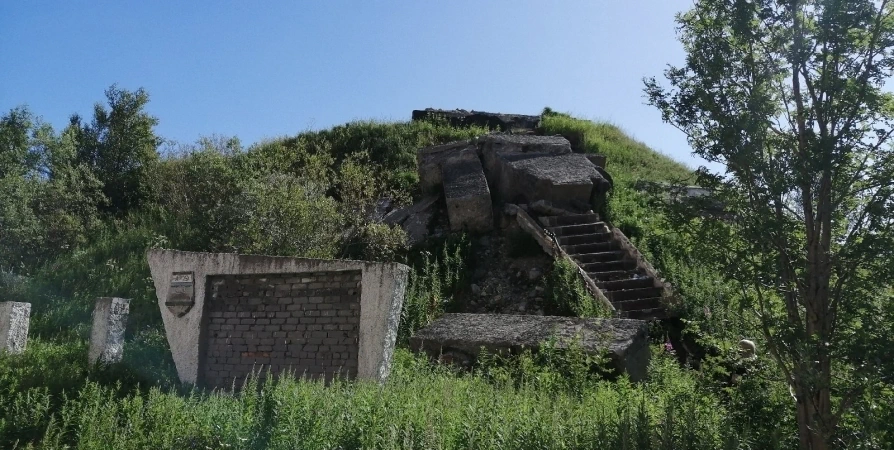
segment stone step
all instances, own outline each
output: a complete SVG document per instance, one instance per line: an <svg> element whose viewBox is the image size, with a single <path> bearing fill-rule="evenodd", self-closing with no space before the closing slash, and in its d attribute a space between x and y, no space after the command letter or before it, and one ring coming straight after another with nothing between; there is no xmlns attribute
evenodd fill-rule
<svg viewBox="0 0 894 450"><path fill-rule="evenodd" d="M664 307L658 307L656 308L642 309L638 310L622 311L620 315L624 318L640 320L661 320L670 317L667 311Z"/></svg>
<svg viewBox="0 0 894 450"><path fill-rule="evenodd" d="M612 301L613 306L620 311L628 311L652 309L659 308L663 308L664 306L660 297L651 297L647 298L640 298L621 301Z"/></svg>
<svg viewBox="0 0 894 450"><path fill-rule="evenodd" d="M598 233L605 233L609 231L603 222L596 222L598 223L571 225L552 227L549 228L555 235L560 237L565 236L571 236Z"/></svg>
<svg viewBox="0 0 894 450"><path fill-rule="evenodd" d="M554 216L545 216L540 218L541 222L544 226L549 227L595 223L599 222L600 218L598 214L576 214L578 215Z"/></svg>
<svg viewBox="0 0 894 450"><path fill-rule="evenodd" d="M658 297L662 297L663 289L659 287L645 287L647 288L642 288L610 291L605 293L606 297L613 302L621 302L629 300L649 298Z"/></svg>
<svg viewBox="0 0 894 450"><path fill-rule="evenodd" d="M621 270L599 271L587 272L587 275L591 277L595 281L600 282L604 282L620 280L627 280L632 278L636 275L642 275L642 271L638 270Z"/></svg>
<svg viewBox="0 0 894 450"><path fill-rule="evenodd" d="M631 289L654 287L654 277L643 277L641 278L632 278L620 280L601 282L596 283L599 288L604 291L613 291Z"/></svg>
<svg viewBox="0 0 894 450"><path fill-rule="evenodd" d="M631 270L636 268L636 261L631 259L624 259L620 260L585 264L580 265L587 272L602 272L618 270Z"/></svg>
<svg viewBox="0 0 894 450"><path fill-rule="evenodd" d="M561 246L571 245L590 244L606 242L610 241L612 236L608 231L604 233L596 233L571 236L565 236L557 237Z"/></svg>
<svg viewBox="0 0 894 450"><path fill-rule="evenodd" d="M572 255L573 258L581 264L619 260L624 258L626 256L626 252L618 250L619 251L596 252L598 253L580 254Z"/></svg>
<svg viewBox="0 0 894 450"><path fill-rule="evenodd" d="M620 248L620 245L614 241L608 241L597 243L571 245L563 246L564 250L573 257L579 254L583 254L598 253L608 251L616 250Z"/></svg>

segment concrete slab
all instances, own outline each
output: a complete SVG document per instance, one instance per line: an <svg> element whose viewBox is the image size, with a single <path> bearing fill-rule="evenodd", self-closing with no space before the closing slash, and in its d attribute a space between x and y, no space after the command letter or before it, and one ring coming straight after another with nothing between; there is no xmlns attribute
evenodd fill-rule
<svg viewBox="0 0 894 450"><path fill-rule="evenodd" d="M14 354L18 354L22 353L26 350L30 320L31 304L20 302L0 302L0 351L5 351Z"/></svg>
<svg viewBox="0 0 894 450"><path fill-rule="evenodd" d="M451 230L456 231L466 230L476 232L485 232L493 229L493 215L490 191L480 161L476 158L465 158L449 163L443 167L442 174L447 211Z"/></svg>
<svg viewBox="0 0 894 450"><path fill-rule="evenodd" d="M584 351L595 352L607 350L616 370L627 374L635 381L645 378L650 357L648 342L648 323L643 321L624 319L591 319L550 316L481 314L445 314L428 326L419 331L411 338L410 345L415 351L423 351L434 357L442 353L458 351L476 358L482 348L490 352L516 352L524 348L537 349L546 341L555 338L560 349L573 339L578 339Z"/></svg>
<svg viewBox="0 0 894 450"><path fill-rule="evenodd" d="M463 140L435 146L426 147L417 151L417 167L419 178L420 187L423 193L428 193L434 190L443 183L442 172L442 168L449 162L469 161L473 158L478 160L477 151L477 147L469 140Z"/></svg>
<svg viewBox="0 0 894 450"><path fill-rule="evenodd" d="M542 155L507 154L497 159L496 166L499 173L499 191L504 201L516 203L528 203L540 200L546 200L560 207L576 207L590 204L594 189L594 181L602 178L596 167L584 154Z"/></svg>
<svg viewBox="0 0 894 450"><path fill-rule="evenodd" d="M103 297L97 299L95 304L88 356L89 364L104 363L116 363L121 361L123 357L126 325L129 314L129 306L130 300L116 297Z"/></svg>

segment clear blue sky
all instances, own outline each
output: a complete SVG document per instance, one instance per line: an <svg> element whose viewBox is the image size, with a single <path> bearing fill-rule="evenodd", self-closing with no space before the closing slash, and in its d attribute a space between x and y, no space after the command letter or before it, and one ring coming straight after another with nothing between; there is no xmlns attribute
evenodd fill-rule
<svg viewBox="0 0 894 450"><path fill-rule="evenodd" d="M244 144L361 119L408 120L412 110L428 107L457 108L536 115L546 106L582 117L613 122L641 141L692 166L698 165L680 131L661 122L659 112L643 103L642 76L660 76L667 63L680 64L685 56L675 34L674 13L690 8L692 0L432 1L139 1L4 1L0 1L0 110L24 104L59 129L74 112L90 117L93 103L104 100L103 93L113 82L126 89L146 88L151 98L148 110L160 119L158 135L187 144L206 134L237 135Z"/></svg>

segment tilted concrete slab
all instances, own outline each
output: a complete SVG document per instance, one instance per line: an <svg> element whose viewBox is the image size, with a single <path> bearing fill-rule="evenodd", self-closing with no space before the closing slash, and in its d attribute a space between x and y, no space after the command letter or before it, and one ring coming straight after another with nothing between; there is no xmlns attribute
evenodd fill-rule
<svg viewBox="0 0 894 450"><path fill-rule="evenodd" d="M31 304L20 302L0 302L0 352L4 351L14 354L18 354L22 353L26 350L30 320Z"/></svg>
<svg viewBox="0 0 894 450"><path fill-rule="evenodd" d="M424 351L435 358L443 352L459 351L475 358L483 348L489 352L516 352L524 348L536 350L546 341L555 338L557 347L564 348L573 340L577 340L584 351L591 352L607 351L617 371L628 374L633 381L645 379L650 356L648 341L648 324L644 321L624 319L591 319L550 316L483 314L446 314L418 332L410 340L411 348L417 351Z"/></svg>
<svg viewBox="0 0 894 450"><path fill-rule="evenodd" d="M126 325L129 314L129 306L130 300L116 297L103 297L97 299L95 303L88 356L88 360L92 365L98 362L107 363L116 363L121 361L123 357Z"/></svg>
<svg viewBox="0 0 894 450"><path fill-rule="evenodd" d="M215 364L215 368L232 366L234 371L280 353L284 361L273 361L284 366L293 362L313 364L316 350L343 359L346 354L356 358L356 377L366 379L384 380L390 374L391 362L409 270L403 264L340 260L329 260L230 254L199 253L171 250L150 250L147 255L168 340L180 380L189 383L201 383L206 365ZM325 318L342 318L348 330L343 332L336 324L321 325ZM331 340L357 332L353 346ZM214 346L228 346L213 356L207 351L213 337ZM245 334L231 340L227 333L234 329L244 329ZM248 359L231 363L221 360L226 355ZM270 336L270 343L256 337L263 333ZM212 325L218 328L212 333L207 329ZM360 293L353 292L359 283Z"/></svg>
<svg viewBox="0 0 894 450"><path fill-rule="evenodd" d="M462 140L441 145L426 147L417 151L417 168L421 190L426 193L431 191L443 183L442 170L445 164L466 161L470 161L473 159L478 159L477 147L469 140Z"/></svg>
<svg viewBox="0 0 894 450"><path fill-rule="evenodd" d="M493 229L493 214L490 190L477 154L473 153L467 157L461 157L447 163L442 167L442 175L448 215L451 230L456 231L466 230L477 232L485 232ZM462 151L471 154L470 148Z"/></svg>
<svg viewBox="0 0 894 450"><path fill-rule="evenodd" d="M499 155L496 164L499 174L499 190L505 202L528 203L539 200L545 200L557 205L568 207L577 207L591 204L594 188L594 182L602 178L597 168L585 155L573 153L558 155L535 155L515 154Z"/></svg>

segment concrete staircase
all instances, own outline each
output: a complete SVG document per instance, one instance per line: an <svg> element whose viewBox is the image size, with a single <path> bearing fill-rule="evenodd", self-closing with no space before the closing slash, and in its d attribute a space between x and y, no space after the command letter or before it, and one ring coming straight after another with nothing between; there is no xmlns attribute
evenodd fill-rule
<svg viewBox="0 0 894 450"><path fill-rule="evenodd" d="M597 214L577 214L558 216L543 216L539 218L540 224L553 235L561 248L583 269L623 318L646 320L658 320L670 317L666 304L670 291L663 281L659 280L652 268L619 230L611 230L607 224L601 221Z"/></svg>

